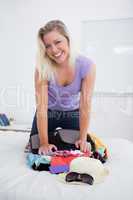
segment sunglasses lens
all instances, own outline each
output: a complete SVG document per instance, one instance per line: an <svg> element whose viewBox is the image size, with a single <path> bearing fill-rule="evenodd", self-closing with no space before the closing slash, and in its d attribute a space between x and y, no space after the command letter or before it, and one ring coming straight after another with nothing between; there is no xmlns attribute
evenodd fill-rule
<svg viewBox="0 0 133 200"><path fill-rule="evenodd" d="M76 181L78 176L78 173L74 172L71 172L67 174L65 180L68 182Z"/></svg>
<svg viewBox="0 0 133 200"><path fill-rule="evenodd" d="M94 181L93 177L91 175L87 174L82 174L82 182L85 183L90 184L88 185L93 185Z"/></svg>
<svg viewBox="0 0 133 200"><path fill-rule="evenodd" d="M65 178L66 182L70 182L74 181L86 183L90 185L93 185L94 181L93 177L91 175L87 174L82 174L75 172L71 172L67 174Z"/></svg>

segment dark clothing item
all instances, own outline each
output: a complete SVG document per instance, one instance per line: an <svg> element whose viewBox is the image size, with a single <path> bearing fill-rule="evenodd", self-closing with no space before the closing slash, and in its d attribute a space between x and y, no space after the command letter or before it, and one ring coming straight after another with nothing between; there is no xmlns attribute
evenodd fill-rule
<svg viewBox="0 0 133 200"><path fill-rule="evenodd" d="M32 167L32 169L39 171L49 171L50 164L46 164L42 163L44 164L40 163L38 167L37 165L36 167L35 162Z"/></svg>
<svg viewBox="0 0 133 200"><path fill-rule="evenodd" d="M55 144L59 150L65 150L76 149L75 145L73 145L62 143L59 137L54 137L55 128L60 127L64 129L79 130L79 109L78 109L71 111L62 111L50 110L49 108L47 115L48 113L48 135L49 143ZM33 137L36 135L38 136L37 119L36 112L33 120L32 127L31 131L30 138L31 149L32 153L37 153L38 151L38 149L36 148L32 148L33 144L33 142L32 138L40 138L38 137Z"/></svg>
<svg viewBox="0 0 133 200"><path fill-rule="evenodd" d="M104 155L103 157L99 152L95 151L94 151L91 156L91 157L99 160L103 163L105 163L107 159L108 158Z"/></svg>

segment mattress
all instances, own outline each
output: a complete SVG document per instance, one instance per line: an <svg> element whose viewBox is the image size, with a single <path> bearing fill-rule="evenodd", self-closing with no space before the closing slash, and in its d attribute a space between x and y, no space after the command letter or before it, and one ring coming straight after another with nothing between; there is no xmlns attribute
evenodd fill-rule
<svg viewBox="0 0 133 200"><path fill-rule="evenodd" d="M106 200L104 199L113 200L132 200L133 198L133 143L125 139L119 138L111 138L113 139L106 138L102 138L108 147L110 152L110 156L108 161L104 164L109 170L109 174L102 183L93 185L91 186L87 184L81 185L66 184L60 181L58 175L53 175L48 172L44 171L39 172L31 169L27 166L26 161L26 153L24 153L24 148L27 142L29 137L29 133L19 132L7 132L0 133L0 195L0 200L75 200L73 199L82 200Z"/></svg>

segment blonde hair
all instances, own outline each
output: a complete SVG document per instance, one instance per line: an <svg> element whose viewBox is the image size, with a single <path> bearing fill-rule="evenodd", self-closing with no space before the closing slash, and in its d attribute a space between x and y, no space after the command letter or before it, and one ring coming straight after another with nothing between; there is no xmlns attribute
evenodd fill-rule
<svg viewBox="0 0 133 200"><path fill-rule="evenodd" d="M72 67L74 67L75 57L71 50L70 43L70 39L68 31L65 25L62 21L58 20L51 20L53 21L49 21L46 25L39 29L38 34L38 44L37 61L37 65L36 63L39 73L41 79L48 79L46 80L54 79L54 73L56 70L57 64L47 56L45 46L42 39L44 35L54 30L56 30L57 31L67 39L68 43L70 49L69 62L70 63Z"/></svg>

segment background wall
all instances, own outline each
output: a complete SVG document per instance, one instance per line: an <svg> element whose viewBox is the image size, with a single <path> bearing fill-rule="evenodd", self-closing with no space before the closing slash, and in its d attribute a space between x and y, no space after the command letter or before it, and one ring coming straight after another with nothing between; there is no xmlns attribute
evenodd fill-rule
<svg viewBox="0 0 133 200"><path fill-rule="evenodd" d="M95 85L95 90L100 92L111 93L121 93L125 94L133 93L133 75L132 77L133 71L133 58L132 60L133 54L133 18L125 18L123 19L114 19L94 20L90 20L83 22L82 29L82 51L89 57L96 62L97 66L97 77Z"/></svg>
<svg viewBox="0 0 133 200"><path fill-rule="evenodd" d="M17 123L26 123L31 124L32 119L35 108L33 75L35 66L36 46L36 35L39 28L49 20L54 19L60 19L64 21L68 27L69 30L76 48L80 50L82 38L82 21L95 19L113 19L133 17L133 0L93 0L94 1L88 0L84 1L80 0L58 0L54 1L50 0L3 0L5 1L0 0L0 74L0 112L6 112L9 116L14 118ZM93 108L90 128L100 135L116 136L117 137L121 135L124 137L133 139L132 133L133 129L133 125L131 123L133 119L133 97L112 96L104 94L98 94L93 96Z"/></svg>

